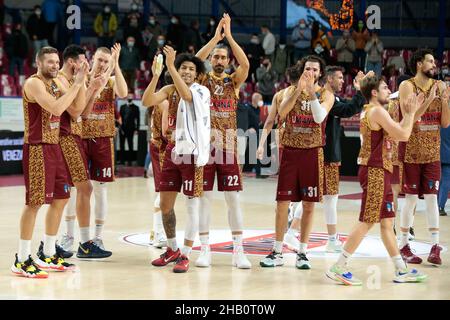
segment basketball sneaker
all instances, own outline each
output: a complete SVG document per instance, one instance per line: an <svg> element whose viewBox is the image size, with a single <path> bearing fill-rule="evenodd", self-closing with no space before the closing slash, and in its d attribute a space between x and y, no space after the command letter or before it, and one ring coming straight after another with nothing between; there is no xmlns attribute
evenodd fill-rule
<svg viewBox="0 0 450 320"><path fill-rule="evenodd" d="M409 244L407 244L402 248L400 249L400 253L403 259L406 263L413 264L421 264L423 260L412 252L410 247Z"/></svg>
<svg viewBox="0 0 450 320"><path fill-rule="evenodd" d="M407 270L397 270L395 273L395 277L393 281L393 282L398 283L415 283L422 282L427 279L427 275L420 273L419 271L415 269L410 269L412 270L405 269Z"/></svg>
<svg viewBox="0 0 450 320"><path fill-rule="evenodd" d="M156 233L154 234L153 245L154 247L159 248L167 247L167 239L164 232L159 232L161 233Z"/></svg>
<svg viewBox="0 0 450 320"><path fill-rule="evenodd" d="M250 269L251 267L251 263L246 256L243 249L243 246L238 246L234 248L233 252L232 261L232 265L240 269Z"/></svg>
<svg viewBox="0 0 450 320"><path fill-rule="evenodd" d="M415 235L413 227L410 227L409 231L408 240L411 241L415 239Z"/></svg>
<svg viewBox="0 0 450 320"><path fill-rule="evenodd" d="M176 261L181 254L180 249L177 249L177 251L173 251L170 247L167 247L166 252L164 252L161 256L160 254L160 258L156 259L151 262L153 266L162 267L160 266L165 266L170 263Z"/></svg>
<svg viewBox="0 0 450 320"><path fill-rule="evenodd" d="M435 266L440 266L442 263L440 256L440 251L443 249L437 244L435 244L431 249L427 261Z"/></svg>
<svg viewBox="0 0 450 320"><path fill-rule="evenodd" d="M73 253L68 251L66 251L57 243L55 243L55 247L57 255L65 259L71 258L73 255ZM39 246L38 251L43 251L43 241L41 241Z"/></svg>
<svg viewBox="0 0 450 320"><path fill-rule="evenodd" d="M360 286L362 285L362 281L354 277L352 273L346 268L346 267L335 264L326 272L326 276L332 280L333 280L341 284L343 284L349 286Z"/></svg>
<svg viewBox="0 0 450 320"><path fill-rule="evenodd" d="M288 232L284 235L283 243L286 244L288 248L296 252L298 252L300 246L300 242L297 237Z"/></svg>
<svg viewBox="0 0 450 320"><path fill-rule="evenodd" d="M311 269L311 265L309 261L304 253L299 253L297 254L296 263L296 267L299 269L306 270Z"/></svg>
<svg viewBox="0 0 450 320"><path fill-rule="evenodd" d="M34 262L30 255L28 259L27 260L23 262L19 262L18 260L18 256L16 253L15 257L15 261L12 267L11 266L11 270L15 275L30 278L43 279L48 278L48 273L40 269L38 265Z"/></svg>
<svg viewBox="0 0 450 320"><path fill-rule="evenodd" d="M270 267L283 266L284 264L284 259L282 253L279 253L274 250L272 252L260 261L260 266L263 267Z"/></svg>
<svg viewBox="0 0 450 320"><path fill-rule="evenodd" d="M198 267L209 267L211 264L211 257L210 246L208 245L202 245L201 248L200 254L195 263L195 266Z"/></svg>
<svg viewBox="0 0 450 320"><path fill-rule="evenodd" d="M105 251L105 248L103 243L102 238L98 237L95 237L92 241L101 249Z"/></svg>
<svg viewBox="0 0 450 320"><path fill-rule="evenodd" d="M337 253L342 252L343 246L342 242L338 239L334 240L336 241L332 241L328 240L326 246L326 252L331 253Z"/></svg>
<svg viewBox="0 0 450 320"><path fill-rule="evenodd" d="M74 237L66 234L64 234L60 242L60 245L64 251L68 251L71 252L73 251Z"/></svg>
<svg viewBox="0 0 450 320"><path fill-rule="evenodd" d="M98 259L110 257L112 254L112 252L101 249L94 241L90 240L82 244L80 242L79 245L77 253L77 258L88 259Z"/></svg>
<svg viewBox="0 0 450 320"><path fill-rule="evenodd" d="M75 265L67 262L61 257L56 253L53 256L49 257L45 256L43 250L39 250L37 254L38 260L37 258L36 263L39 267L39 268L43 270L58 271L64 272L65 271L73 271L77 268L76 267Z"/></svg>
<svg viewBox="0 0 450 320"><path fill-rule="evenodd" d="M173 269L174 274L175 273L184 273L188 271L189 267L189 260L185 255L181 254L177 259Z"/></svg>

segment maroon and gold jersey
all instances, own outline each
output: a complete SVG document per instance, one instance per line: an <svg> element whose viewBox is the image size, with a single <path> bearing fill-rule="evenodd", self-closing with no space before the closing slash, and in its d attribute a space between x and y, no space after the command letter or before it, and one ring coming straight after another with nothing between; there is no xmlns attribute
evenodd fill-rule
<svg viewBox="0 0 450 320"><path fill-rule="evenodd" d="M95 99L91 113L87 117L83 119L82 126L82 135L83 139L89 139L103 137L114 137L115 133L115 96L113 87L114 82L110 79L101 93L99 97Z"/></svg>
<svg viewBox="0 0 450 320"><path fill-rule="evenodd" d="M25 91L23 91L23 103L25 127L24 134L24 142L28 144L59 144L60 122L60 117L52 114L43 108L35 101L34 101L27 96ZM63 94L54 80L46 81L36 74L31 76L31 78L39 78L45 85L46 91L57 99Z"/></svg>
<svg viewBox="0 0 450 320"><path fill-rule="evenodd" d="M426 111L414 125L408 142L400 142L399 146L400 158L407 163L429 163L437 161L440 161L440 136L441 118L442 104L441 99L438 95L431 103ZM422 92L424 93L426 99L429 95L433 86L437 80L433 80L432 84L428 90L424 91L419 88L415 82L414 78L407 80L413 85L415 94ZM402 119L401 110L400 112L400 120Z"/></svg>
<svg viewBox="0 0 450 320"><path fill-rule="evenodd" d="M286 117L285 122L285 129L281 139L281 144L287 147L307 149L325 146L325 133L326 119L320 124L316 123L314 120L308 96L306 92L302 92L296 102L293 108ZM321 88L317 93L320 103L323 103L323 93L325 92L325 88Z"/></svg>
<svg viewBox="0 0 450 320"><path fill-rule="evenodd" d="M60 135L62 136L66 136L71 134L79 136L81 136L82 132L82 120L81 116L77 119L73 119L67 111L63 111L65 112L61 115L60 128ZM74 79L73 78L69 79L63 72L59 72L58 75L64 77L67 81L69 83L69 87L73 85L74 81Z"/></svg>
<svg viewBox="0 0 450 320"><path fill-rule="evenodd" d="M374 106L369 104L364 106L364 110L361 115L360 129L361 141L362 139L361 147L357 161L359 165L382 168L392 173L393 172L392 153L392 144L391 139L388 138L388 134L381 128L377 130L373 130L370 125L370 122L367 116L368 111Z"/></svg>
<svg viewBox="0 0 450 320"><path fill-rule="evenodd" d="M171 144L175 144L175 136L176 122L178 106L180 101L180 97L174 86L170 89L168 100L169 101L168 114L168 128L166 132L166 135L167 139Z"/></svg>
<svg viewBox="0 0 450 320"><path fill-rule="evenodd" d="M393 120L396 122L399 122L400 114L400 106L398 98L396 98L390 100L388 106L388 112ZM399 159L398 149L399 147L399 142L395 140L391 139L392 145L392 159L393 165L397 166L401 164L401 161Z"/></svg>
<svg viewBox="0 0 450 320"><path fill-rule="evenodd" d="M219 77L210 72L201 79L200 84L205 86L210 90L211 96L211 115L211 142L215 148L221 149L226 151L235 152L237 147L237 115L236 117L237 104L239 97L239 88L236 88L234 84L233 79L230 75L225 73L223 76ZM216 139L216 135L214 132L220 133L222 139Z"/></svg>
<svg viewBox="0 0 450 320"><path fill-rule="evenodd" d="M153 111L151 114L149 111L149 118L151 115L151 122L152 138L151 142L158 147L160 147L163 141L162 130L162 111L160 107L159 106L155 106L153 107Z"/></svg>

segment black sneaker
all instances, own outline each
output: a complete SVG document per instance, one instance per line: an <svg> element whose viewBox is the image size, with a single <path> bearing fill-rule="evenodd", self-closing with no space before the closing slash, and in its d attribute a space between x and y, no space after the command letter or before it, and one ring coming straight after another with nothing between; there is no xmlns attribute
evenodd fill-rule
<svg viewBox="0 0 450 320"><path fill-rule="evenodd" d="M110 251L103 250L99 247L91 240L88 241L82 244L80 242L79 247L77 253L77 257L79 258L83 258L98 259L110 257L113 253Z"/></svg>
<svg viewBox="0 0 450 320"><path fill-rule="evenodd" d="M444 208L439 208L439 212L440 216L447 216L447 214Z"/></svg>
<svg viewBox="0 0 450 320"><path fill-rule="evenodd" d="M63 258L66 259L71 258L73 255L73 253L69 251L66 251L60 246L56 243L55 246L56 252L58 256ZM41 241L40 244L38 251L41 252L43 251L43 241Z"/></svg>
<svg viewBox="0 0 450 320"><path fill-rule="evenodd" d="M76 270L76 266L73 264L67 262L60 256L56 253L53 256L49 257L45 256L44 252L43 251L43 245L41 241L42 246L40 246L38 251L37 254L37 258L36 263L39 267L41 269L47 271L72 271Z"/></svg>
<svg viewBox="0 0 450 320"><path fill-rule="evenodd" d="M410 227L409 233L414 237L415 237L415 235L413 227Z"/></svg>

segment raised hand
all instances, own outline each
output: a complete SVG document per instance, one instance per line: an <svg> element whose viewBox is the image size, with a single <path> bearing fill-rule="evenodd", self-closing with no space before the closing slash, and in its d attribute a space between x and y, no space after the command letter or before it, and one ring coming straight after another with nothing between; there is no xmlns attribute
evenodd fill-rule
<svg viewBox="0 0 450 320"><path fill-rule="evenodd" d="M225 37L227 37L227 38L231 37L231 17L226 13L224 13L223 18L224 22L224 26L223 26Z"/></svg>
<svg viewBox="0 0 450 320"><path fill-rule="evenodd" d="M121 49L121 44L119 43L115 43L111 49L113 59L115 62L117 66L119 62L120 53Z"/></svg>
<svg viewBox="0 0 450 320"><path fill-rule="evenodd" d="M224 23L225 23L224 19L222 18L219 22L217 27L215 33L214 37L217 41L218 42L222 40L223 40L224 36L225 36L223 32Z"/></svg>
<svg viewBox="0 0 450 320"><path fill-rule="evenodd" d="M360 83L361 81L364 77L364 73L361 71L359 71L353 81L353 86L354 84L355 89L359 91L360 89Z"/></svg>
<svg viewBox="0 0 450 320"><path fill-rule="evenodd" d="M256 158L260 160L264 160L263 159L264 148L262 147L258 147L257 151L256 152Z"/></svg>
<svg viewBox="0 0 450 320"><path fill-rule="evenodd" d="M83 84L85 81L86 75L88 74L89 70L89 65L87 61L83 61L79 69L76 74L75 80L75 84Z"/></svg>
<svg viewBox="0 0 450 320"><path fill-rule="evenodd" d="M306 71L304 72L305 76L305 89L310 96L311 97L315 95L314 74L313 76L313 73L309 71Z"/></svg>
<svg viewBox="0 0 450 320"><path fill-rule="evenodd" d="M423 102L424 98L424 97L423 93L422 93L418 95L412 94L409 96L404 107L404 111L405 115L408 115L413 116Z"/></svg>
<svg viewBox="0 0 450 320"><path fill-rule="evenodd" d="M176 52L172 47L168 46L164 46L163 51L166 57L166 65L169 69L169 66L174 66L175 59L176 55Z"/></svg>
<svg viewBox="0 0 450 320"><path fill-rule="evenodd" d="M304 72L300 77L298 81L297 88L300 91L305 91L306 89L306 73Z"/></svg>

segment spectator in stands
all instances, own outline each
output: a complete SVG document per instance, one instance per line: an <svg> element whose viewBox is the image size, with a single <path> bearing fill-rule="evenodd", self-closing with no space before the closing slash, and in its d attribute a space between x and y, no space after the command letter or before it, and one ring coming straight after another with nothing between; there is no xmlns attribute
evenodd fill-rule
<svg viewBox="0 0 450 320"><path fill-rule="evenodd" d="M0 26L3 26L4 20L5 8L4 4L4 0L0 0ZM0 29L0 36L2 31Z"/></svg>
<svg viewBox="0 0 450 320"><path fill-rule="evenodd" d="M328 63L330 55L330 52L331 46L329 42L328 38L324 31L321 30L321 27L318 21L314 21L312 25L311 32L311 49L312 53L321 57Z"/></svg>
<svg viewBox="0 0 450 320"><path fill-rule="evenodd" d="M155 15L151 14L149 17L147 26L149 31L152 33L155 38L156 38L160 35L164 34L164 33L160 24Z"/></svg>
<svg viewBox="0 0 450 320"><path fill-rule="evenodd" d="M249 150L249 156L250 164L254 164L255 174L256 172L256 178L266 178L269 176L261 176L261 162L255 157L256 149L259 144L259 130L261 126L260 117L260 108L264 105L263 101L263 97L258 93L254 93L252 96L252 100L251 107L249 110L249 124L247 134L251 140L256 140L256 145L253 146L254 150Z"/></svg>
<svg viewBox="0 0 450 320"><path fill-rule="evenodd" d="M211 16L208 23L206 32L202 34L203 39L206 43L210 41L213 37L215 33L216 28L217 20L214 16Z"/></svg>
<svg viewBox="0 0 450 320"><path fill-rule="evenodd" d="M26 37L23 33L21 24L17 24L14 29L12 33L6 38L5 45L5 50L9 60L9 74L14 77L16 65L18 69L19 75L23 75L23 68L24 60L28 54L28 42Z"/></svg>
<svg viewBox="0 0 450 320"><path fill-rule="evenodd" d="M135 15L131 15L129 21L128 19L129 24L125 26L123 33L123 38L124 42L127 41L128 37L132 37L135 39L135 43L134 47L138 49L140 54L143 46L143 42L141 29L139 26L139 21L137 16Z"/></svg>
<svg viewBox="0 0 450 320"><path fill-rule="evenodd" d="M142 29L144 24L143 23L143 17L141 13L139 11L139 7L137 3L135 2L133 2L130 7L130 11L125 15L123 20L122 22L122 26L125 28L129 26L132 18L136 18L138 25L139 28Z"/></svg>
<svg viewBox="0 0 450 320"><path fill-rule="evenodd" d="M144 123L147 127L147 143L148 151L146 155L144 166L144 178L148 178L149 175L153 175L152 168L151 166L150 168L151 160L150 146L149 143L151 142L152 136L152 129L151 127L153 108L146 108Z"/></svg>
<svg viewBox="0 0 450 320"><path fill-rule="evenodd" d="M341 38L338 39L336 45L337 57L337 61L340 66L344 67L346 73L349 73L353 62L353 54L356 48L355 46L355 42L352 38L349 30L344 30Z"/></svg>
<svg viewBox="0 0 450 320"><path fill-rule="evenodd" d="M365 46L365 50L367 53L366 68L365 72L374 71L379 78L381 76L382 66L382 55L384 47L382 42L379 38L377 33L373 31L370 39Z"/></svg>
<svg viewBox="0 0 450 320"><path fill-rule="evenodd" d="M441 178L438 198L439 210L441 216L446 216L447 214L445 210L445 207L450 189L450 127L441 130L441 173L442 171Z"/></svg>
<svg viewBox="0 0 450 320"><path fill-rule="evenodd" d="M157 36L154 35L150 30L149 26L147 25L141 33L142 41L141 57L145 60L150 61L152 61L157 48L157 39L156 41Z"/></svg>
<svg viewBox="0 0 450 320"><path fill-rule="evenodd" d="M118 26L117 17L115 13L111 12L111 8L108 4L104 8L103 12L99 13L96 18L94 24L94 30L98 37L98 47L105 47L109 48L113 46Z"/></svg>
<svg viewBox="0 0 450 320"><path fill-rule="evenodd" d="M248 77L246 81L256 82L256 71L260 64L262 59L264 56L264 51L260 43L260 41L257 34L253 33L250 40L250 43L245 46L245 51L250 64L250 67Z"/></svg>
<svg viewBox="0 0 450 320"><path fill-rule="evenodd" d="M280 41L280 42L276 48L274 53L272 57L272 62L273 69L277 74L277 81L283 81L286 70L292 65L292 53L290 48L286 46L286 45L285 41Z"/></svg>
<svg viewBox="0 0 450 320"><path fill-rule="evenodd" d="M44 18L47 23L47 38L50 46L56 47L56 44L54 36L55 29L58 24L64 19L64 8L59 0L45 0L42 4L42 11Z"/></svg>
<svg viewBox="0 0 450 320"><path fill-rule="evenodd" d="M364 70L365 66L365 61L366 55L365 48L366 44L370 37L369 33L363 21L359 20L357 24L357 28L353 31L352 36L355 42L356 49L354 55L354 66L359 70Z"/></svg>
<svg viewBox="0 0 450 320"><path fill-rule="evenodd" d="M271 57L273 54L275 50L276 43L276 39L274 35L271 32L268 26L264 24L261 28L261 32L263 36L263 40L262 45L264 52L265 55Z"/></svg>
<svg viewBox="0 0 450 320"><path fill-rule="evenodd" d="M33 65L35 64L34 59L38 51L43 47L48 45L47 32L46 27L47 29L47 25L42 15L41 5L35 5L33 14L28 18L26 26L27 31L29 38L33 45L34 50L33 55Z"/></svg>
<svg viewBox="0 0 450 320"><path fill-rule="evenodd" d="M274 93L274 87L277 80L277 73L272 69L272 65L269 57L266 56L262 62L260 66L256 71L256 76L258 84L258 92L263 96L264 103L271 104Z"/></svg>
<svg viewBox="0 0 450 320"><path fill-rule="evenodd" d="M393 66L394 66L396 71L401 74L405 72L406 65L403 57L397 50L394 55L390 57L389 58L386 64L388 66L392 65Z"/></svg>
<svg viewBox="0 0 450 320"><path fill-rule="evenodd" d="M138 134L140 126L140 111L138 106L133 103L133 93L130 92L128 95L128 102L120 106L120 114L122 121L122 123L119 134L120 142L120 148L122 155L122 164L126 158L128 165L132 166L132 162L134 159L134 136ZM128 156L125 156L125 140L127 140L128 148Z"/></svg>
<svg viewBox="0 0 450 320"><path fill-rule="evenodd" d="M196 52L201 49L202 45L203 45L199 29L199 21L197 20L192 20L190 24L190 28L186 31L184 39L183 51L186 51L195 55ZM188 49L192 46L191 50ZM191 52L193 47L193 52Z"/></svg>
<svg viewBox="0 0 450 320"><path fill-rule="evenodd" d="M306 21L304 19L300 19L297 25L294 29L292 33L291 38L293 42L294 48L294 56L293 58L295 63L302 58L308 54L310 49L311 43L311 29L307 27Z"/></svg>
<svg viewBox="0 0 450 320"><path fill-rule="evenodd" d="M140 59L139 51L135 46L135 41L134 37L130 36L127 39L127 43L126 47L122 48L120 55L119 61L120 67L123 73L125 79L127 83L128 87L131 92L134 92L134 86L136 78L136 70L139 69Z"/></svg>
<svg viewBox="0 0 450 320"><path fill-rule="evenodd" d="M169 26L168 26L166 39L168 44L170 45L176 50L180 52L183 50L183 45L184 39L186 35L186 27L181 21L180 17L176 15L172 15Z"/></svg>

